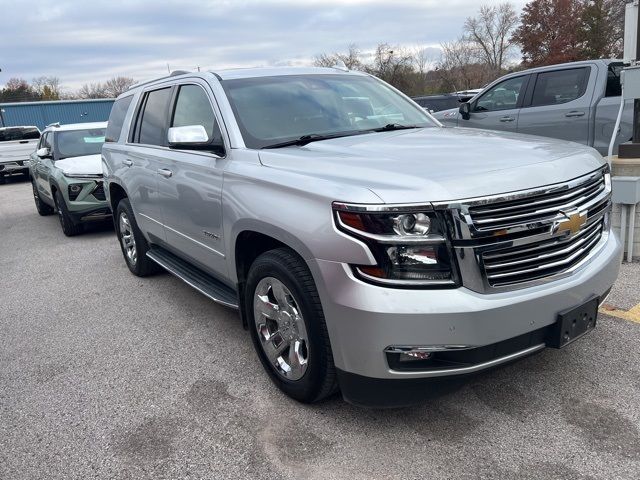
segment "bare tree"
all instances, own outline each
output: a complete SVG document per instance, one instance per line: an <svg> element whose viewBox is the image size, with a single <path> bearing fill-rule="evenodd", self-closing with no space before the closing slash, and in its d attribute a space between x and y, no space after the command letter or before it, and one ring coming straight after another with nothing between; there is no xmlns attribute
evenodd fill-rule
<svg viewBox="0 0 640 480"><path fill-rule="evenodd" d="M129 89L132 85L136 83L133 78L127 77L118 76L106 81L104 84L104 93L109 97L115 98Z"/></svg>
<svg viewBox="0 0 640 480"><path fill-rule="evenodd" d="M405 49L385 43L380 43L376 48L372 63L365 66L365 70L401 90L406 91L410 90L411 84L410 77L413 72L413 60L411 54Z"/></svg>
<svg viewBox="0 0 640 480"><path fill-rule="evenodd" d="M476 53L480 61L496 72L500 72L504 67L512 48L511 34L518 24L518 16L513 6L509 1L495 6L485 5L481 6L477 17L468 17L463 27L464 39L477 49Z"/></svg>
<svg viewBox="0 0 640 480"><path fill-rule="evenodd" d="M41 100L56 100L60 99L61 89L59 78L52 76L41 76L33 79L31 84L34 91L36 93L40 96Z"/></svg>
<svg viewBox="0 0 640 480"><path fill-rule="evenodd" d="M497 76L491 67L478 61L476 49L472 43L463 38L457 40L441 44L442 55L437 67L438 72L445 90L454 91L480 87Z"/></svg>
<svg viewBox="0 0 640 480"><path fill-rule="evenodd" d="M87 99L110 98L106 91L104 83L96 83L84 84L77 92L76 96L81 99Z"/></svg>
<svg viewBox="0 0 640 480"><path fill-rule="evenodd" d="M323 67L333 67L340 61L344 62L346 67L351 70L363 70L362 54L358 47L354 44L350 44L346 53L335 52L332 54L328 54L324 53L316 56L314 60L314 66Z"/></svg>

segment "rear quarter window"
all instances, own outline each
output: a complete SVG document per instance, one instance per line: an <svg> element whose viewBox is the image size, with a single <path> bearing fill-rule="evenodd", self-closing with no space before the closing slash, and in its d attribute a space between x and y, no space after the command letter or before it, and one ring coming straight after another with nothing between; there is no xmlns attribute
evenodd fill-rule
<svg viewBox="0 0 640 480"><path fill-rule="evenodd" d="M113 106L109 117L107 129L106 128L105 142L117 142L119 141L124 121L133 97L133 95L117 99Z"/></svg>

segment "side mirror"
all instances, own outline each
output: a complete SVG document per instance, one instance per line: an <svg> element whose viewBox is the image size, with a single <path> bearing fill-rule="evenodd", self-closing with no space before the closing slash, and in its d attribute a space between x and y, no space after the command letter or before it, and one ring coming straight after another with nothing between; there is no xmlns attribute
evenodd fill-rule
<svg viewBox="0 0 640 480"><path fill-rule="evenodd" d="M51 152L49 148L45 147L41 148L36 151L36 156L42 159L48 158L52 158Z"/></svg>
<svg viewBox="0 0 640 480"><path fill-rule="evenodd" d="M469 102L466 102L461 104L459 108L459 112L461 115L463 119L468 120L470 119L471 105Z"/></svg>
<svg viewBox="0 0 640 480"><path fill-rule="evenodd" d="M219 154L224 152L223 145L209 138L205 128L201 125L187 125L189 126L172 127L168 129L167 137L170 148L192 150L209 150Z"/></svg>
<svg viewBox="0 0 640 480"><path fill-rule="evenodd" d="M202 125L188 125L190 126L171 127L168 131L168 141L170 146L175 147L180 147L197 146L206 144L209 142L209 138L205 129Z"/></svg>

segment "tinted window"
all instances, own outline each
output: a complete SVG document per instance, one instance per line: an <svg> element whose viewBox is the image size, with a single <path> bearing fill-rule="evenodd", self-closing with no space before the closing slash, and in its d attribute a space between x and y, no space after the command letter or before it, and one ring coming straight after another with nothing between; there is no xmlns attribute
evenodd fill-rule
<svg viewBox="0 0 640 480"><path fill-rule="evenodd" d="M56 143L55 147L56 153L56 159L61 159L70 157L74 157L97 154L101 153L101 148L105 140L105 128L97 128L95 129L64 131L59 131L56 135Z"/></svg>
<svg viewBox="0 0 640 480"><path fill-rule="evenodd" d="M171 88L165 88L147 93L143 112L141 112L141 121L138 139L138 143L154 145L166 145L166 127L169 103L171 98Z"/></svg>
<svg viewBox="0 0 640 480"><path fill-rule="evenodd" d="M132 95L127 97L121 98L115 101L110 114L106 131L105 140L107 142L118 142L119 140L124 120L133 97Z"/></svg>
<svg viewBox="0 0 640 480"><path fill-rule="evenodd" d="M477 100L475 107L475 111L495 111L513 109L517 107L519 98L524 92L524 86L526 83L526 76L522 76L506 80L492 87Z"/></svg>
<svg viewBox="0 0 640 480"><path fill-rule="evenodd" d="M199 125L204 127L210 139L212 139L214 134L215 116L209 99L205 91L200 87L196 85L185 85L180 88L175 107L173 119L171 126L176 127L182 126Z"/></svg>
<svg viewBox="0 0 640 480"><path fill-rule="evenodd" d="M620 78L620 74L624 66L621 64L611 64L608 68L608 72L606 90L605 97L614 97L622 95L622 90Z"/></svg>
<svg viewBox="0 0 640 480"><path fill-rule="evenodd" d="M7 141L16 141L23 140L40 139L40 133L38 129L34 127L30 127L24 128L20 127L16 128L10 128L12 127L0 130L0 142Z"/></svg>
<svg viewBox="0 0 640 480"><path fill-rule="evenodd" d="M538 74L533 94L532 102L531 106L535 106L552 105L566 103L581 97L585 92L588 79L589 68L580 68L541 73Z"/></svg>

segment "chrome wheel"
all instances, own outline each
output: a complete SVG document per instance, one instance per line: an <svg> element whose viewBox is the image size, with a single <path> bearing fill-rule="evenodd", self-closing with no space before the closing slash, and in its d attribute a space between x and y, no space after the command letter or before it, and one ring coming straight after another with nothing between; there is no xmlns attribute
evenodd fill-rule
<svg viewBox="0 0 640 480"><path fill-rule="evenodd" d="M309 353L308 348L308 337L305 324L297 302L291 293L283 283L272 277L266 277L259 282L255 290L253 306L255 326L261 346L268 360L279 375L289 380L298 380L303 377L307 369Z"/></svg>
<svg viewBox="0 0 640 480"><path fill-rule="evenodd" d="M119 218L119 229L122 246L128 261L131 265L135 265L137 261L137 250L135 240L130 222L126 213L121 211Z"/></svg>

